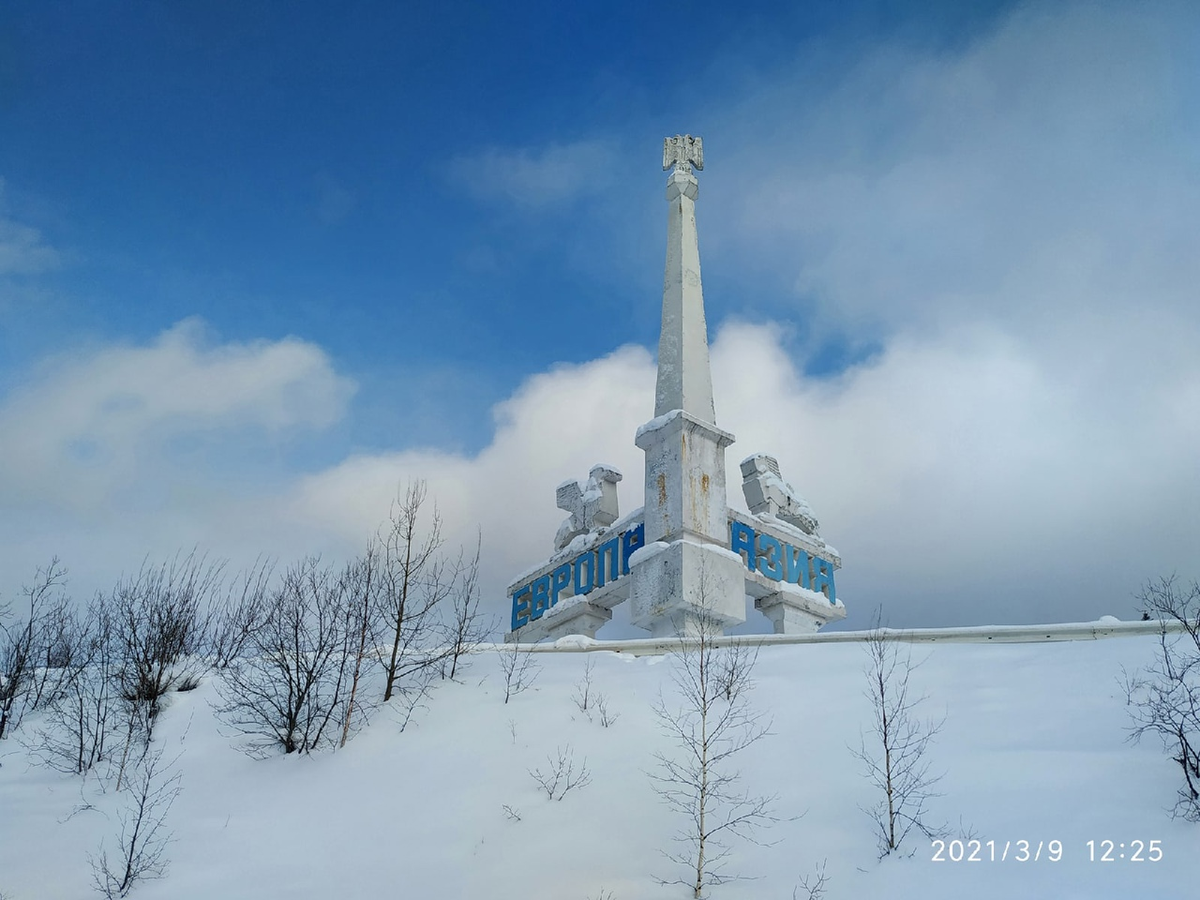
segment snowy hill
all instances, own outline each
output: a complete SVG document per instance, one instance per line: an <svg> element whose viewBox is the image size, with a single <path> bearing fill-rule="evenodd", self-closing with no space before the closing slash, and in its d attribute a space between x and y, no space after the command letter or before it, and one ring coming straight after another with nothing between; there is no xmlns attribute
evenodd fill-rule
<svg viewBox="0 0 1200 900"><path fill-rule="evenodd" d="M536 681L506 704L498 651L478 652L458 683L443 682L402 732L395 711L381 708L343 750L321 754L253 759L235 750L213 713L214 681L171 697L154 739L181 775L182 789L165 822L173 834L166 876L134 887L137 900L252 898L686 898L688 888L658 883L684 875L662 855L683 822L665 806L650 782L654 752L674 753L651 707L661 690L669 692L672 657L539 652ZM1168 817L1181 775L1154 740L1131 746L1120 671L1147 665L1157 646L1153 637L1044 644L914 646L914 686L930 696L921 710L947 720L928 752L934 768L945 773L930 818L968 832L999 855L1004 843L1062 841L1062 860L1016 861L1013 848L1005 861L934 862L927 839L909 839L910 856L879 858L871 821L859 808L877 800L850 750L870 726L862 643L764 646L757 661L751 703L773 719L772 733L737 757L749 790L777 794L778 823L760 836L772 845L736 844L729 869L752 878L712 888L711 898L790 898L798 881L827 859L828 898L1193 898L1200 879L1200 827ZM0 893L8 900L94 897L88 860L103 840L114 850L120 808L129 794L32 765L26 746L38 722L31 716L13 738L0 743ZM591 782L552 802L528 773L568 746L578 764L586 760ZM1088 841L1122 843L1160 841L1161 861L1089 861ZM588 658L594 660L593 686L618 718L608 727L582 713L572 698Z"/></svg>

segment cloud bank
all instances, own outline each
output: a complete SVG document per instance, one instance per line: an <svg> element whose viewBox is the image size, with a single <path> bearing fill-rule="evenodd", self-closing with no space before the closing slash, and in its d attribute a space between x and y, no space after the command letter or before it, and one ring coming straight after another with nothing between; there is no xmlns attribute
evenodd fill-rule
<svg viewBox="0 0 1200 900"><path fill-rule="evenodd" d="M729 452L730 502L743 507L735 463L752 452L769 451L818 512L824 535L845 556L839 586L858 626L880 605L896 625L1091 619L1107 613L1132 614L1130 595L1142 579L1187 565L1198 533L1195 416L1180 415L1172 385L1146 400L1161 411L1142 432L1100 405L1086 406L1006 335L984 329L962 330L933 343L899 340L878 357L831 380L806 380L770 325L730 323L718 331L712 350L718 421L738 436ZM554 486L603 460L623 469L622 510L641 506L641 455L631 442L636 427L651 416L655 367L645 348L627 346L597 361L536 374L495 410L496 437L479 455L466 456L425 449L354 455L331 467L260 486L231 488L218 471L187 469L167 444L133 440L169 420L176 432L239 428L265 433L281 425L326 423L345 387L314 348L291 343L211 348L199 355L177 327L143 350L105 351L40 384L2 412L4 424L26 432L22 445L42 450L4 458L4 506L14 509L13 493L37 491L42 498L22 529L6 528L4 570L12 573L56 551L96 585L142 558L195 544L242 564L264 551L289 559L314 551L337 559L355 552L384 518L392 499L409 478L426 478L446 519L452 543L473 544L476 527L482 536L489 611L502 615L507 578L546 556L562 513L554 508ZM128 358L142 359L145 374L172 391L143 391L141 404L111 401L117 372L135 370ZM69 453L79 434L112 436L103 455L80 461ZM244 367L262 373L252 395L228 372ZM53 494L46 481L52 472L70 489ZM88 402L55 400L78 389ZM34 398L45 398L49 412L34 415ZM128 491L130 473L144 482Z"/></svg>

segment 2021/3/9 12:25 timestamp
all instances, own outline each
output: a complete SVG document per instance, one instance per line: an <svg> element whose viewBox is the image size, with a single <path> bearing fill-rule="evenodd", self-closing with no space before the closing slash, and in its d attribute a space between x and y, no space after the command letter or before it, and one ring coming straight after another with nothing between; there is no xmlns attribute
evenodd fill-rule
<svg viewBox="0 0 1200 900"><path fill-rule="evenodd" d="M1090 862L1114 862L1119 861L1140 862L1144 861L1157 862L1164 858L1160 840L1119 842L1106 839L1098 841L1092 840L1087 841Z"/></svg>

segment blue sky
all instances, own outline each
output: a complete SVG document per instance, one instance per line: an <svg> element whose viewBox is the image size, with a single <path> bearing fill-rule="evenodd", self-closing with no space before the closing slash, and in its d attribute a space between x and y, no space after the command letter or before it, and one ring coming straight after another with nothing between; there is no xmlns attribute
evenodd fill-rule
<svg viewBox="0 0 1200 900"><path fill-rule="evenodd" d="M0 157L9 209L52 239L68 262L38 280L57 302L7 318L10 353L18 359L81 336L146 341L176 320L198 314L227 340L296 336L320 342L340 367L362 381L350 442L387 448L409 435L478 449L487 439L487 408L548 361L582 362L625 342L654 343L657 324L654 291L663 248L652 205L658 188L657 143L666 132L705 129L706 108L810 45L841 68L831 41L847 46L892 35L931 47L962 42L993 19L992 4L944 4L936 16L892 3L661 7L638 4L294 4L206 3L15 4L6 31L5 137ZM791 312L786 287L709 258L711 317L753 312L730 289L756 296L754 307ZM492 150L503 163L525 158L539 186L472 162ZM852 336L832 334L821 364L840 365ZM446 382L435 416L411 385ZM710 154L721 167L722 135L709 132ZM582 241L595 242L593 259L580 258Z"/></svg>
<svg viewBox="0 0 1200 900"><path fill-rule="evenodd" d="M44 556L61 552L83 588L152 555L195 543L234 558L256 540L280 555L352 553L406 477L428 477L459 533L483 527L492 589L545 554L557 523L553 485L621 455L624 508L640 504L631 429L649 416L664 236L659 146L664 135L685 131L705 136L699 223L720 422L740 435L729 460L765 449L809 498L846 561L845 591L892 603L896 622L1020 621L1129 612L1137 583L1164 570L1196 571L1200 381L1192 348L1199 329L1197 14L1186 4L825 3L660 5L179 3L4 3L0 27L0 419L6 596ZM1029 570L1019 607L1012 606L1012 558Z"/></svg>

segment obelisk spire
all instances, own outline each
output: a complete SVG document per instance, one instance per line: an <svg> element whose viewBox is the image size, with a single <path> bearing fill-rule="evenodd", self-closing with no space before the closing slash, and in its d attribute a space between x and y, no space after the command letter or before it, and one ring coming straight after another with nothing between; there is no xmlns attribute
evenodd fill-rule
<svg viewBox="0 0 1200 900"><path fill-rule="evenodd" d="M710 366L702 288L695 212L698 184L692 170L703 170L702 139L688 135L678 135L664 140L663 168L672 170L667 182L666 198L669 202L668 239L663 289L662 321L658 357L655 417L680 408L704 422L715 424Z"/></svg>

